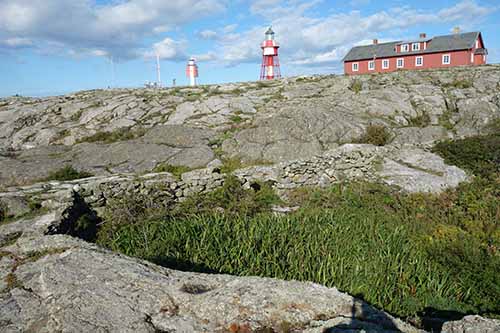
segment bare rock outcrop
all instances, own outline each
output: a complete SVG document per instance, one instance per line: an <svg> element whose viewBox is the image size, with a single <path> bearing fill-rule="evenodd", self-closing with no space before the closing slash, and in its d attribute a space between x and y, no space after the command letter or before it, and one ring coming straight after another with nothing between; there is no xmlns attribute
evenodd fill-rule
<svg viewBox="0 0 500 333"><path fill-rule="evenodd" d="M500 65L490 65L442 70L412 71L354 77L338 76L318 76L289 78L268 82L253 82L190 88L184 87L168 89L119 89L86 91L59 97L35 98L13 97L0 100L0 184L31 182L66 164L74 164L75 168L89 171L97 175L107 175L118 172L147 172L159 163L203 167L216 157L237 158L249 163L258 161L274 163L313 157L347 143L355 143L372 123L385 126L391 134L390 146L411 145L424 148L439 140L485 133L491 123L500 118Z"/></svg>
<svg viewBox="0 0 500 333"><path fill-rule="evenodd" d="M487 319L480 316L474 315L464 317L460 320L448 322L444 324L442 328L442 332L447 333L491 333L500 332L500 320L491 319Z"/></svg>

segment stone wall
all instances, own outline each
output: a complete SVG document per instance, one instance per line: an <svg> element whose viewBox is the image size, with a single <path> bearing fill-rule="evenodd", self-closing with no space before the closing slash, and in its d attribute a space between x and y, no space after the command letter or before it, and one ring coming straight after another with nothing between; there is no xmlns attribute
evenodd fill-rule
<svg viewBox="0 0 500 333"><path fill-rule="evenodd" d="M467 179L466 173L456 167L446 165L440 157L420 149L410 148L379 147L359 144L348 144L312 158L281 163L269 166L255 166L237 170L231 173L241 181L245 188L251 188L254 183L267 182L281 195L292 189L305 186L322 187L346 180L359 180L379 182L398 186L407 192L418 192L423 191L438 192L447 187L452 187ZM21 187L13 187L0 194L0 199L8 204L11 212L19 210L19 200L26 198L43 202L46 207L53 208L72 199L73 193L78 193L92 208L97 209L105 206L108 200L132 195L147 197L157 203L183 200L192 194L209 192L223 185L226 175L220 172L222 163L217 160L209 164L207 168L199 169L184 173L178 178L169 173L155 173L142 175L122 174L106 177L94 177L72 181L62 182L54 181Z"/></svg>

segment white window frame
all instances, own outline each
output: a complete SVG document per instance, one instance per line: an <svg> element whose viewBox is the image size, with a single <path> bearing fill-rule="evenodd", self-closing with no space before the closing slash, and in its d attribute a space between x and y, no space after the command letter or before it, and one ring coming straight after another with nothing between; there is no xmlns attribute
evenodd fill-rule
<svg viewBox="0 0 500 333"><path fill-rule="evenodd" d="M422 67L424 64L424 57L422 56L417 56L415 59L415 66L418 67ZM419 65L418 60L421 59L421 63Z"/></svg>
<svg viewBox="0 0 500 333"><path fill-rule="evenodd" d="M401 48L401 52L409 52L410 46L409 48L409 44L403 44L399 47Z"/></svg>
<svg viewBox="0 0 500 333"><path fill-rule="evenodd" d="M395 67L400 68L404 68L404 62L405 64L404 58L398 58L396 64L397 66ZM401 66L399 65L400 63L401 60Z"/></svg>
<svg viewBox="0 0 500 333"><path fill-rule="evenodd" d="M445 65L450 65L451 63L451 55L449 54L443 54L442 57L442 64ZM448 60L447 63L445 60L447 56Z"/></svg>
<svg viewBox="0 0 500 333"><path fill-rule="evenodd" d="M476 45L475 48L478 49L479 47L479 39L477 39L475 45Z"/></svg>
<svg viewBox="0 0 500 333"><path fill-rule="evenodd" d="M474 54L475 53L471 52L471 64L473 64L475 59L474 58Z"/></svg>
<svg viewBox="0 0 500 333"><path fill-rule="evenodd" d="M420 43L413 43L412 46L412 51L420 51Z"/></svg>
<svg viewBox="0 0 500 333"><path fill-rule="evenodd" d="M370 60L368 63L368 70L370 71L374 71L376 66L375 60Z"/></svg>
<svg viewBox="0 0 500 333"><path fill-rule="evenodd" d="M382 62L382 69L389 69L390 65L390 60L388 59L383 59Z"/></svg>
<svg viewBox="0 0 500 333"><path fill-rule="evenodd" d="M427 46L427 42L424 42L424 50L426 50Z"/></svg>
<svg viewBox="0 0 500 333"><path fill-rule="evenodd" d="M359 63L357 62L353 63L352 64L352 71L354 72L358 72L359 70Z"/></svg>

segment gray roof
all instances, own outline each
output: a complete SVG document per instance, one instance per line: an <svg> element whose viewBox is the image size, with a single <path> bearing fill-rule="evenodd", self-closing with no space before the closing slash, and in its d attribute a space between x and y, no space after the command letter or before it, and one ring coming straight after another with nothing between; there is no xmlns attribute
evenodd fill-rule
<svg viewBox="0 0 500 333"><path fill-rule="evenodd" d="M396 53L396 46L402 43L401 41L353 47L344 58L343 61L352 61L376 58L395 57L404 55L434 53L437 52L463 50L473 48L480 32L469 32L471 33L453 34L454 35L439 36L429 39L426 50L403 52Z"/></svg>

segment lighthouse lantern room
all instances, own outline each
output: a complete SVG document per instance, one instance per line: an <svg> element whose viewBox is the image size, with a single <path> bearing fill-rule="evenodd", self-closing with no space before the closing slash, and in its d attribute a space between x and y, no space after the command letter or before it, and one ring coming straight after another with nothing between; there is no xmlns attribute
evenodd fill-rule
<svg viewBox="0 0 500 333"><path fill-rule="evenodd" d="M265 34L267 39L262 43L261 47L263 51L263 58L262 62L260 80L270 80L281 77L278 53L279 46L274 37L275 34L271 27L270 27Z"/></svg>

